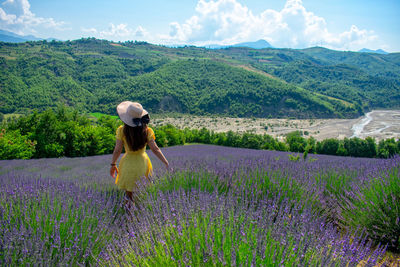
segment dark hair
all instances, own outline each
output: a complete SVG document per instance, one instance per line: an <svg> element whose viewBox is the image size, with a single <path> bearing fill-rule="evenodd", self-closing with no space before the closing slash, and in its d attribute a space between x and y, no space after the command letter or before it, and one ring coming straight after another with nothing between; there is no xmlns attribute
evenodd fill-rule
<svg viewBox="0 0 400 267"><path fill-rule="evenodd" d="M133 151L136 151L143 148L146 145L147 141L147 124L142 124L142 126L132 127L126 124L125 123L123 130L124 135L126 139L129 149Z"/></svg>

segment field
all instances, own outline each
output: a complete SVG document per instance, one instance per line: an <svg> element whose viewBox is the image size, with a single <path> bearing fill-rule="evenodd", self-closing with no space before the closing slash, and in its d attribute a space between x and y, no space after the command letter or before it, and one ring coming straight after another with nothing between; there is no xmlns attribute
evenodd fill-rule
<svg viewBox="0 0 400 267"><path fill-rule="evenodd" d="M174 170L166 172L153 154L149 152L155 171L151 183L142 180L135 207L124 207L123 193L115 189L114 181L108 174L111 155L77 158L70 158L0 161L0 266L35 265L55 266L59 265L140 266L368 266L395 266L400 263L400 223L400 158L383 159L349 158L318 155L310 155L305 159L294 153L253 150L203 145L167 147L163 151Z"/></svg>

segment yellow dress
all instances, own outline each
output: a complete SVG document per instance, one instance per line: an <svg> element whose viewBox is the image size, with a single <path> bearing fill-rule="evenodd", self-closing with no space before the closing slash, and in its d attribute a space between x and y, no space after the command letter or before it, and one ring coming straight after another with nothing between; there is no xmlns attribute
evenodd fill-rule
<svg viewBox="0 0 400 267"><path fill-rule="evenodd" d="M122 141L124 145L125 153L119 162L118 173L115 183L119 189L121 189L132 192L135 189L137 181L142 177L152 175L152 165L150 160L146 152L146 144L142 149L135 151L130 150L126 141L123 131L123 126L120 126L116 132L116 139ZM147 130L147 141L155 140L154 131L148 127Z"/></svg>

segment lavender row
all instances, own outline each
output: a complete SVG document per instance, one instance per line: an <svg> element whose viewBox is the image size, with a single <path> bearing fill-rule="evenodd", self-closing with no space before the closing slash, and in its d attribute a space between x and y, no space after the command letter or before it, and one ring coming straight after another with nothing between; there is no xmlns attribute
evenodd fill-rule
<svg viewBox="0 0 400 267"><path fill-rule="evenodd" d="M311 210L298 205L291 205L287 199L279 203L275 200L267 199L259 206L238 204L237 196L229 195L222 197L216 191L212 194L193 189L189 192L182 190L160 193L155 197L150 196L132 211L137 216L127 218L126 232L118 241L118 245L108 248L109 259L106 264L132 266L205 266L334 266L355 266L362 263L366 266L373 266L381 261L385 250L384 246L372 247L362 232L352 235L340 233L334 225L327 223ZM151 207L151 212L144 207Z"/></svg>

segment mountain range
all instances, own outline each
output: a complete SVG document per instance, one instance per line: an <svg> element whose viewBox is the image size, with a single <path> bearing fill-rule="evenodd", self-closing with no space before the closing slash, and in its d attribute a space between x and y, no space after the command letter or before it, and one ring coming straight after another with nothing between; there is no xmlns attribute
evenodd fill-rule
<svg viewBox="0 0 400 267"><path fill-rule="evenodd" d="M58 41L49 42L41 41L15 44L9 43L0 43L0 64L3 70L0 74L0 113L19 113L37 109L41 110L61 104L72 106L83 112L99 112L114 114L116 104L127 99L139 101L151 112L174 112L204 115L224 115L246 117L341 118L349 118L358 117L364 112L374 108L400 108L400 53L383 54L336 51L320 47L304 49L252 48L241 46L233 46L220 49L211 49L189 46L174 48L141 42L113 42L91 38L62 42Z"/></svg>
<svg viewBox="0 0 400 267"><path fill-rule="evenodd" d="M371 53L386 54L387 54L389 53L381 49L373 50L365 48L362 49L357 52Z"/></svg>
<svg viewBox="0 0 400 267"><path fill-rule="evenodd" d="M15 33L3 30L0 30L0 41L3 42L19 43L29 41L36 41L45 40L49 41L56 40L58 39L53 38L49 38L45 39L36 37L32 35L28 35L24 36L23 35L15 34Z"/></svg>
<svg viewBox="0 0 400 267"><path fill-rule="evenodd" d="M253 42L244 42L236 44L230 45L220 45L214 44L205 46L205 48L216 49L221 49L231 47L246 47L256 49L272 48L272 47L266 40L260 39L260 40Z"/></svg>
<svg viewBox="0 0 400 267"><path fill-rule="evenodd" d="M50 41L58 39L53 38L49 38L45 39L36 37L32 35L23 36L15 33L3 30L0 30L0 41L3 42L19 43L21 42L32 41L45 40ZM272 48L274 47L268 42L265 40L261 39L254 42L244 42L230 45L226 45L212 44L204 46L205 48L214 49L221 49L231 47L245 47L257 49ZM357 52L387 54L389 53L381 49L374 50L363 48ZM186 45L174 45L173 47L182 47Z"/></svg>

